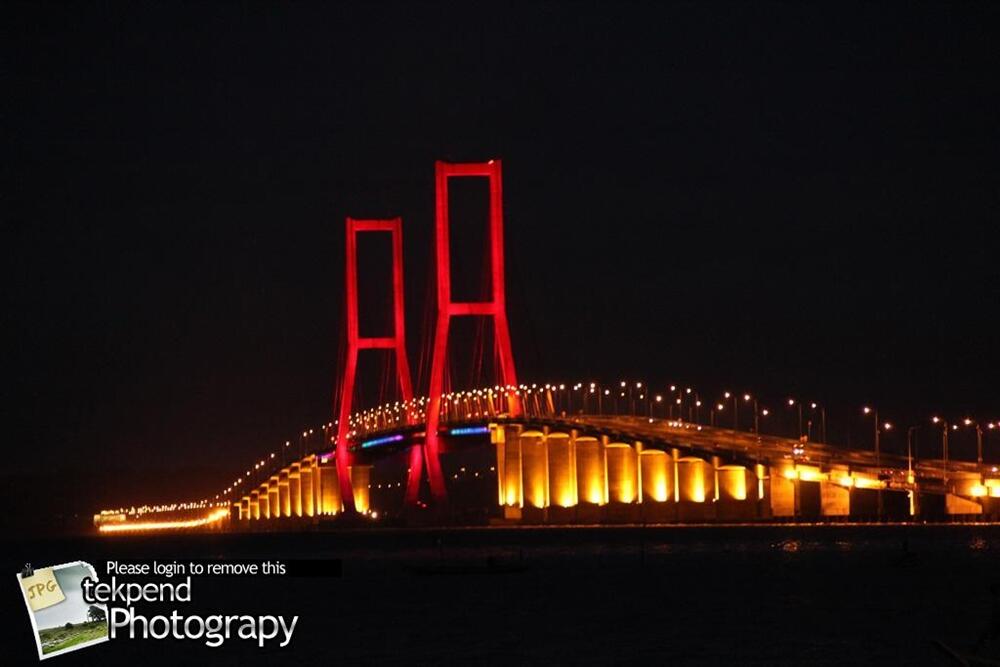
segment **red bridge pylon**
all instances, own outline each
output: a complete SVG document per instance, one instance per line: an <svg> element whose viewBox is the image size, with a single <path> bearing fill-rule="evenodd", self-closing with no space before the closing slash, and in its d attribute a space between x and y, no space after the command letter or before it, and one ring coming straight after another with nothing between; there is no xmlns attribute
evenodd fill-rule
<svg viewBox="0 0 1000 667"><path fill-rule="evenodd" d="M349 468L351 456L348 447L352 403L359 350L366 349L387 349L395 352L397 375L403 400L411 401L413 397L410 370L405 343L405 329L404 308L401 219L377 220L358 220L347 217L346 222L346 301L347 347L339 409L336 449L336 466L344 509L348 512L356 511ZM393 274L393 335L385 337L361 337L359 331L357 253L357 234L363 232L386 232L391 233ZM411 449L411 470L407 493L414 485L414 474L419 484L422 454L420 445Z"/></svg>
<svg viewBox="0 0 1000 667"><path fill-rule="evenodd" d="M501 164L498 159L483 163L450 163L436 161L436 267L438 312L436 322L429 390L425 444L428 475L432 496L438 502L446 501L447 493L439 459L439 424L450 319L454 316L479 316L493 318L496 348L499 359L502 384L517 386L517 381L505 304L504 257L502 204ZM492 300L480 302L452 302L449 235L448 179L453 177L485 177L489 179L490 204L489 229L491 243L490 264L492 283ZM518 408L514 402L512 412Z"/></svg>

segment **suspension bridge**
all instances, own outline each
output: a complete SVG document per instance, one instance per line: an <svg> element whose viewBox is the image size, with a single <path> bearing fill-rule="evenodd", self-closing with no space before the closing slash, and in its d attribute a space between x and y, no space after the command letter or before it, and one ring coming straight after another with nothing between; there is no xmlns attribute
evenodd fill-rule
<svg viewBox="0 0 1000 667"><path fill-rule="evenodd" d="M689 391L674 386L660 395L638 382L603 387L595 382L519 384L506 310L501 161L481 163L436 163L434 320L427 343L429 366L424 395L415 395L406 344L402 219L346 219L344 350L333 421L302 433L299 450L292 456L292 441L243 467L221 491L200 500L155 506L125 507L100 511L93 520L102 533L160 530L303 530L325 525L407 521L436 523L557 524L851 520L1000 519L1000 473L982 459L982 431L977 423L978 453L976 462L948 459L948 437L959 426L935 419L941 433L941 458L920 458L880 452L878 434L892 427L874 415L875 449L868 452L828 443L812 441L809 433L793 439L760 432L759 417L768 414L746 395L754 413L745 430L717 425L713 416L727 405L717 404L707 425L698 418ZM476 301L453 301L450 240L449 184L455 178L486 178L489 187L485 299ZM391 243L391 332L372 337L360 334L358 238L364 234L387 234ZM476 318L491 325L492 371L483 386L453 387L449 350L455 318ZM391 356L397 400L361 409L357 374L360 352L379 349ZM739 414L738 397L732 397L734 416Z"/></svg>

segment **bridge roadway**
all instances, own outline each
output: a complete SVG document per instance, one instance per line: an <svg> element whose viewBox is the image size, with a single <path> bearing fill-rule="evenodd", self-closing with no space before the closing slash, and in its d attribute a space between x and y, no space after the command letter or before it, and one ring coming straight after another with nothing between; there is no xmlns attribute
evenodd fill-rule
<svg viewBox="0 0 1000 667"><path fill-rule="evenodd" d="M877 460L874 451L848 449L827 444L801 441L783 437L646 417L611 415L580 415L544 420L550 428L575 429L632 441L641 441L651 446L664 445L689 450L694 454L716 454L734 463L749 465L757 463L771 464L784 461L825 467L844 466L876 476L888 474L888 487L910 489L915 481L924 492L944 493L945 481L948 477L975 475L981 470L975 463L949 460L946 472L943 460L926 459L913 462L913 482L907 481L908 457L882 452Z"/></svg>
<svg viewBox="0 0 1000 667"><path fill-rule="evenodd" d="M758 463L773 465L777 463L844 468L886 481L886 488L909 490L918 486L922 492L944 494L948 479L973 477L980 473L980 468L976 463L951 460L946 465L942 459L926 459L912 461L912 479L908 474L908 457L882 452L877 459L874 451L849 449L828 444L710 426L659 418L622 415L564 414L515 417L496 415L487 419L470 417L443 421L441 426L486 426L490 424L518 424L528 428L547 428L553 431L577 431L582 435L607 436L612 439L630 442L639 441L649 448L675 448L695 456L719 456L729 463L751 466ZM395 433L420 431L423 425L413 425L400 429L386 429L366 432L365 438L381 437Z"/></svg>

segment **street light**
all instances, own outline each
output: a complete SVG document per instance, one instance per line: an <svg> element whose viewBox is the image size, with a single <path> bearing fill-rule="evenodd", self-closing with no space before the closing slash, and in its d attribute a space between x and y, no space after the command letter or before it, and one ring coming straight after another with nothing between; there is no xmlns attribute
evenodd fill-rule
<svg viewBox="0 0 1000 667"><path fill-rule="evenodd" d="M788 398L787 403L788 407L793 407L797 406L798 418L798 436L801 440L802 434L802 405L793 398Z"/></svg>
<svg viewBox="0 0 1000 667"><path fill-rule="evenodd" d="M880 461L880 434L883 429L887 431L892 429L892 424L887 421L884 425L879 423L878 409L866 406L862 408L865 415L873 414L874 420L874 443L877 474L880 482L881 480L882 472ZM882 487L879 483L877 490L877 507L878 519L881 520L883 511Z"/></svg>
<svg viewBox="0 0 1000 667"><path fill-rule="evenodd" d="M930 420L935 424L940 424L942 427L942 444L943 466L943 475L942 480L946 488L947 482L948 467L949 445L948 437L949 429L948 422L936 416L935 416Z"/></svg>
<svg viewBox="0 0 1000 667"><path fill-rule="evenodd" d="M818 405L816 402L810 402L810 409L813 411L819 410L821 419L820 437L823 444L827 443L826 420L825 406Z"/></svg>
<svg viewBox="0 0 1000 667"><path fill-rule="evenodd" d="M908 474L907 479L908 483L913 483L913 453L914 449L913 442L913 434L920 426L910 426L907 430L907 448L908 470Z"/></svg>
<svg viewBox="0 0 1000 667"><path fill-rule="evenodd" d="M962 423L966 426L973 426L975 429L977 440L977 462L981 468L983 461L983 434L982 429L979 423L969 418L965 418Z"/></svg>
<svg viewBox="0 0 1000 667"><path fill-rule="evenodd" d="M753 406L753 415L754 419L753 426L753 431L756 435L759 431L758 408L758 402L756 398L752 397L749 393L745 393L743 397L744 402L752 402Z"/></svg>
<svg viewBox="0 0 1000 667"><path fill-rule="evenodd" d="M738 430L738 405L736 397L728 391L724 392L724 398L728 401L731 397L733 405L733 431Z"/></svg>
<svg viewBox="0 0 1000 667"><path fill-rule="evenodd" d="M715 407L710 410L710 426L715 426L715 414L717 411L720 412L724 410L724 404L720 402L715 405Z"/></svg>

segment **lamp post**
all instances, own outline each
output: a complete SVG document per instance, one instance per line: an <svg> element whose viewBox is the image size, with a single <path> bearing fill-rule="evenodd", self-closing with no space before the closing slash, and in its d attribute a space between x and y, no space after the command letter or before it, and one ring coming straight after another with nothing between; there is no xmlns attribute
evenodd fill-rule
<svg viewBox="0 0 1000 667"><path fill-rule="evenodd" d="M883 429L887 431L892 430L892 424L888 422L884 424L880 424L878 414L878 410L865 406L863 410L864 415L873 414L874 418L874 443L877 474L879 483L877 489L877 512L878 520L881 521L883 512L883 504L881 480L882 472L880 461L880 434Z"/></svg>
<svg viewBox="0 0 1000 667"><path fill-rule="evenodd" d="M793 398L787 398L787 405L790 407L797 407L798 417L798 438L802 439L801 438L802 434L802 405L797 401Z"/></svg>
<svg viewBox="0 0 1000 667"><path fill-rule="evenodd" d="M820 435L821 441L825 444L827 443L826 422L825 406L818 405L816 402L810 402L810 409L813 411L819 410L821 422L820 425Z"/></svg>
<svg viewBox="0 0 1000 667"><path fill-rule="evenodd" d="M752 402L753 410L753 415L754 419L753 424L753 431L756 435L758 432L758 402L756 398L752 397L748 392L743 395L744 402L748 403Z"/></svg>
<svg viewBox="0 0 1000 667"><path fill-rule="evenodd" d="M738 405L736 397L730 392L726 391L724 394L724 399L727 401L732 398L733 410L733 431L738 430Z"/></svg>
<svg viewBox="0 0 1000 667"><path fill-rule="evenodd" d="M913 479L913 434L920 426L910 426L907 430L907 448L908 470L908 483Z"/></svg>
<svg viewBox="0 0 1000 667"><path fill-rule="evenodd" d="M758 436L760 435L759 425L758 418L758 413L760 417L761 416L766 417L769 415L769 410L766 408L762 408L759 413L755 411L755 431ZM758 443L760 442L760 438L758 437Z"/></svg>
<svg viewBox="0 0 1000 667"><path fill-rule="evenodd" d="M977 462L981 469L983 461L983 434L982 429L979 423L969 418L964 418L963 423L966 427L973 426L975 429L977 441Z"/></svg>
<svg viewBox="0 0 1000 667"><path fill-rule="evenodd" d="M942 481L945 486L945 489L947 493L948 460L949 452L949 443L948 439L949 425L946 421L936 416L931 419L932 423L942 425L942 450L943 462Z"/></svg>
<svg viewBox="0 0 1000 667"><path fill-rule="evenodd" d="M710 410L710 426L715 426L715 414L717 411L721 413L724 409L724 404L720 402L720 403L716 404L715 407Z"/></svg>

